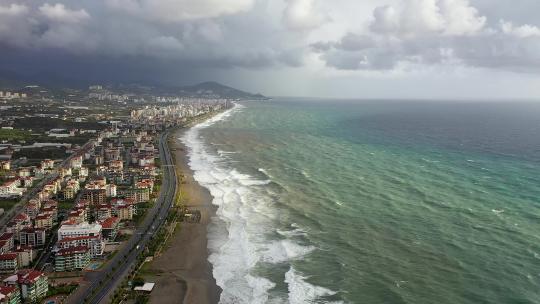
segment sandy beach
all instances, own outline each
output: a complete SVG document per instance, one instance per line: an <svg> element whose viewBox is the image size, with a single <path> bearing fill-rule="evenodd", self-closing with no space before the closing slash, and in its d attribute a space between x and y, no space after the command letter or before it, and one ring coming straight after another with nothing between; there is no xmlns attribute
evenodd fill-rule
<svg viewBox="0 0 540 304"><path fill-rule="evenodd" d="M188 164L187 148L177 139L188 129L179 129L172 134L169 145L176 164L177 176L182 177L181 189L184 203L188 208L201 210L201 223L181 223L180 229L169 240L165 250L150 263L145 278L156 283L155 289L151 294L150 303L218 303L221 290L216 284L212 274L212 267L208 260L207 237L207 226L211 217L215 212L215 208L212 204L212 197L208 191L197 183L193 178L193 173Z"/></svg>

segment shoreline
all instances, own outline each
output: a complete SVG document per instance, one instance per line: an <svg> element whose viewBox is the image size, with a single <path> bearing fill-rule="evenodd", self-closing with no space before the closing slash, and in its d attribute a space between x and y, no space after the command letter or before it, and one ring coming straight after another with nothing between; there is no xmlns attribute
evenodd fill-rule
<svg viewBox="0 0 540 304"><path fill-rule="evenodd" d="M217 207L212 204L213 198L208 190L200 185L193 177L193 172L188 164L189 160L187 147L178 139L193 126L191 125L174 130L169 137L169 148L175 163L179 187L182 197L182 204L187 208L201 210L201 219L199 223L182 222L168 241L162 253L146 266L146 270L141 274L148 280L156 283L155 287L150 296L150 303L190 303L211 304L219 302L221 288L217 285L212 272L212 266L208 259L209 254L208 247L207 227L212 217L216 214Z"/></svg>

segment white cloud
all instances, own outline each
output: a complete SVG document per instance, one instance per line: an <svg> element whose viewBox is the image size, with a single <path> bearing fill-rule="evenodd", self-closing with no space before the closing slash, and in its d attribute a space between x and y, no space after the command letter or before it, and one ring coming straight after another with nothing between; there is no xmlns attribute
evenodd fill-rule
<svg viewBox="0 0 540 304"><path fill-rule="evenodd" d="M39 7L40 13L47 18L53 21L69 23L76 23L80 22L84 20L90 19L90 15L83 9L77 10L73 10L66 8L65 4L57 3L53 5L46 3Z"/></svg>
<svg viewBox="0 0 540 304"><path fill-rule="evenodd" d="M480 16L478 10L470 5L469 0L404 0L398 5L389 5L377 7L374 11L373 16L373 20L370 26L371 30L381 34L392 35L404 38L415 36L439 34L444 35L466 35L478 33L484 28L486 21L486 17Z"/></svg>
<svg viewBox="0 0 540 304"><path fill-rule="evenodd" d="M422 69L431 66L464 66L519 71L540 69L540 28L530 25L515 26L510 22L501 21L499 28L491 28L486 25L488 20L466 0L402 0L397 4L376 7L373 11L373 18L369 24L366 31L350 32L334 42L319 42L312 45L313 49L328 66L342 70L393 70L403 66L410 68Z"/></svg>
<svg viewBox="0 0 540 304"><path fill-rule="evenodd" d="M444 28L444 33L450 35L466 35L478 33L485 27L487 18L485 16L481 16L479 12L475 7L471 6L468 0L443 0L439 2L440 11L443 17L445 29Z"/></svg>
<svg viewBox="0 0 540 304"><path fill-rule="evenodd" d="M144 17L154 21L167 22L180 22L188 20L192 20L218 17L223 15L227 15L245 12L251 9L254 3L254 0L158 0L105 0L109 6L118 10Z"/></svg>
<svg viewBox="0 0 540 304"><path fill-rule="evenodd" d="M508 22L501 19L500 23L502 31L506 34L515 36L520 38L535 37L540 37L540 28L535 26L529 25L527 24L519 26L514 26L512 22Z"/></svg>
<svg viewBox="0 0 540 304"><path fill-rule="evenodd" d="M316 28L323 24L327 19L321 13L317 11L315 7L314 0L287 0L287 5L284 11L283 16L283 22L289 29L294 30L308 30Z"/></svg>
<svg viewBox="0 0 540 304"><path fill-rule="evenodd" d="M4 17L8 17L19 16L26 14L28 11L28 7L24 5L14 4L4 6L0 5L0 16Z"/></svg>
<svg viewBox="0 0 540 304"><path fill-rule="evenodd" d="M375 32L382 33L393 33L398 31L400 26L399 22L400 22L398 13L393 6L385 5L387 6L382 6L375 8L374 13L373 11L374 21L370 24L370 29Z"/></svg>

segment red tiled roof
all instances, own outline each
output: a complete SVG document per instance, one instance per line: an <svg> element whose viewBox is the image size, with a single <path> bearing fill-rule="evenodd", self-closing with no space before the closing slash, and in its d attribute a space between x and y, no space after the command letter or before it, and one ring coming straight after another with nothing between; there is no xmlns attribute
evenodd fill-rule
<svg viewBox="0 0 540 304"><path fill-rule="evenodd" d="M43 272L38 271L29 269L24 269L26 270L21 270L17 273L18 279L18 283L21 284L27 285L35 283L39 277L43 275Z"/></svg>
<svg viewBox="0 0 540 304"><path fill-rule="evenodd" d="M80 209L76 209L74 210L73 210L69 212L69 216L78 216L82 214L83 212L84 211Z"/></svg>
<svg viewBox="0 0 540 304"><path fill-rule="evenodd" d="M40 214L36 216L36 220L45 219L51 218L52 216L52 214L48 213L44 214Z"/></svg>
<svg viewBox="0 0 540 304"><path fill-rule="evenodd" d="M4 295L8 296L12 293L18 290L18 288L14 286L0 286L0 293Z"/></svg>
<svg viewBox="0 0 540 304"><path fill-rule="evenodd" d="M116 217L110 217L100 223L101 224L103 229L109 229L113 228L113 225L117 225L119 223L119 219Z"/></svg>
<svg viewBox="0 0 540 304"><path fill-rule="evenodd" d="M10 181L7 181L2 185L6 187L10 186L18 180L8 180Z"/></svg>
<svg viewBox="0 0 540 304"><path fill-rule="evenodd" d="M17 254L15 253L6 253L4 254L0 254L0 260L4 261L7 260L12 260L17 258Z"/></svg>
<svg viewBox="0 0 540 304"><path fill-rule="evenodd" d="M16 215L13 219L15 221L22 221L29 220L29 216L23 213L20 213Z"/></svg>
<svg viewBox="0 0 540 304"><path fill-rule="evenodd" d="M15 233L11 233L8 232L4 233L1 235L0 236L0 240L7 240L13 238L14 234Z"/></svg>
<svg viewBox="0 0 540 304"><path fill-rule="evenodd" d="M69 219L64 221L63 220L62 225L75 225L78 223L73 219Z"/></svg>

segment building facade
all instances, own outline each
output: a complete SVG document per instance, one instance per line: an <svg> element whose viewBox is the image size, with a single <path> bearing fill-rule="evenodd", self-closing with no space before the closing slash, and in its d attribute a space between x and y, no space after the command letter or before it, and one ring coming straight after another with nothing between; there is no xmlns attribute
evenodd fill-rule
<svg viewBox="0 0 540 304"><path fill-rule="evenodd" d="M68 271L82 270L89 266L90 260L90 254L89 249L85 246L78 246L76 247L72 247L60 249L55 256L55 271L59 272Z"/></svg>

